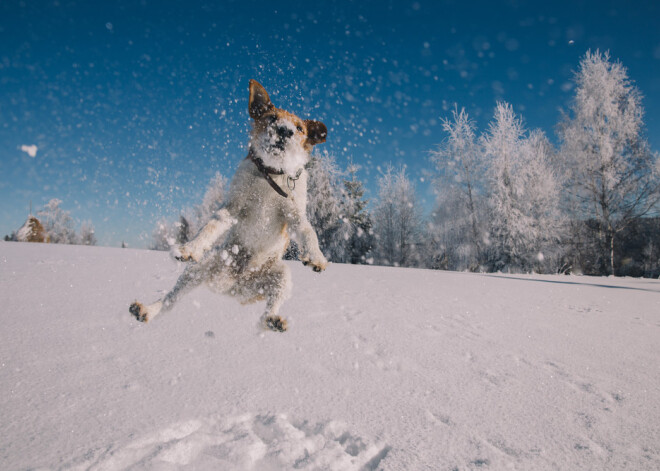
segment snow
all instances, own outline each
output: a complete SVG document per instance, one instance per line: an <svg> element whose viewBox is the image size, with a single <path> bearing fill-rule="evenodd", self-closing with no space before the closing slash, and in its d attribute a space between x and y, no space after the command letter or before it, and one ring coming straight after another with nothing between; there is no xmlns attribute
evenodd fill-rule
<svg viewBox="0 0 660 471"><path fill-rule="evenodd" d="M79 246L1 242L0 251L0 469L226 469L233 470L316 469L346 470L475 469L660 469L660 282L656 280L559 276L505 276L333 264L318 275L292 261L293 297L283 307L291 330L281 335L256 328L263 304L243 306L200 287L188 295L172 311L146 325L132 319L127 308L134 299L156 298L173 284L183 267L163 252Z"/></svg>
<svg viewBox="0 0 660 471"><path fill-rule="evenodd" d="M35 158L37 154L38 148L36 145L22 145L21 147L21 151L27 153L30 157Z"/></svg>
<svg viewBox="0 0 660 471"><path fill-rule="evenodd" d="M16 236L17 240L24 242L27 242L29 238L33 231L33 229L30 224L32 218L28 217L22 227L17 231Z"/></svg>

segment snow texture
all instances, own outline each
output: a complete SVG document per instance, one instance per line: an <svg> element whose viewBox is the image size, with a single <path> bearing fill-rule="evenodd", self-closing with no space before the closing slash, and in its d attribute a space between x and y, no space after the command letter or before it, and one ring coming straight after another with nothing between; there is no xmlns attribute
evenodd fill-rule
<svg viewBox="0 0 660 471"><path fill-rule="evenodd" d="M299 263L291 262L295 293L283 307L291 329L285 334L265 333L256 327L263 305L243 305L199 287L170 312L146 325L134 321L127 306L138 297L157 297L161 288L173 284L183 267L161 252L79 246L0 242L0 469L142 469L151 470L196 469L259 470L292 469L364 470L454 469L622 469L651 470L660 469L660 284L657 280L560 276L504 276L365 266L331 265L325 273L315 276Z"/></svg>

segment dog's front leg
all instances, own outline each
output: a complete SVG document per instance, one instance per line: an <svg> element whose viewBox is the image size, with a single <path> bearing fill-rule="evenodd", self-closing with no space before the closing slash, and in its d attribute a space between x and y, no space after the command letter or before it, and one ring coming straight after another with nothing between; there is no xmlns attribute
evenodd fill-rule
<svg viewBox="0 0 660 471"><path fill-rule="evenodd" d="M303 212L299 211L295 211L291 216L288 221L295 233L297 241L300 243L301 253L300 258L304 265L311 266L314 271L320 272L326 269L328 262L319 247L318 238L311 224L307 219Z"/></svg>
<svg viewBox="0 0 660 471"><path fill-rule="evenodd" d="M173 250L172 254L177 260L184 261L199 261L205 252L209 250L219 238L225 234L232 226L236 221L230 214L226 208L221 208L214 216L199 232L193 240Z"/></svg>

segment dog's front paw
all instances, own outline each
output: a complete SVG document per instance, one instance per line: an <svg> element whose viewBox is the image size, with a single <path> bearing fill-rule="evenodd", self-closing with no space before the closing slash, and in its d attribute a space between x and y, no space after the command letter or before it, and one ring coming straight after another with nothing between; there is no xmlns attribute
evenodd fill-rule
<svg viewBox="0 0 660 471"><path fill-rule="evenodd" d="M265 327L276 332L285 332L287 329L287 321L279 316L269 316L264 319L264 323Z"/></svg>
<svg viewBox="0 0 660 471"><path fill-rule="evenodd" d="M171 253L172 257L179 261L187 262L191 261L195 262L198 261L196 256L190 248L185 245L175 246L171 249Z"/></svg>
<svg viewBox="0 0 660 471"><path fill-rule="evenodd" d="M144 305L138 302L135 302L130 305L129 311L138 321L147 323L149 320L148 312Z"/></svg>
<svg viewBox="0 0 660 471"><path fill-rule="evenodd" d="M324 257L323 259L317 260L302 260L303 265L308 266L309 266L316 272L321 272L325 270L327 266L327 261Z"/></svg>

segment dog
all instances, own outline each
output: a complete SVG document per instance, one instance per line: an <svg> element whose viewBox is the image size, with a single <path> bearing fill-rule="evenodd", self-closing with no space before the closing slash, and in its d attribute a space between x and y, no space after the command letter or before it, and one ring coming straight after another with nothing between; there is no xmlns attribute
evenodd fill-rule
<svg viewBox="0 0 660 471"><path fill-rule="evenodd" d="M308 175L305 166L309 160L312 147L326 141L327 129L322 122L302 119L273 105L265 88L255 80L250 80L248 110L253 123L248 149L248 156L239 164L223 206L190 242L173 249L173 255L177 260L190 262L173 287L162 299L148 305L135 301L128 310L138 321L148 322L164 311L171 309L181 296L202 283L206 283L212 290L237 297L243 303L266 300L266 308L260 319L260 326L278 332L287 331L287 321L278 314L282 303L291 296L291 271L282 259L292 236L301 249L300 260L317 272L325 271L328 262L319 248L317 236L306 215Z"/></svg>

